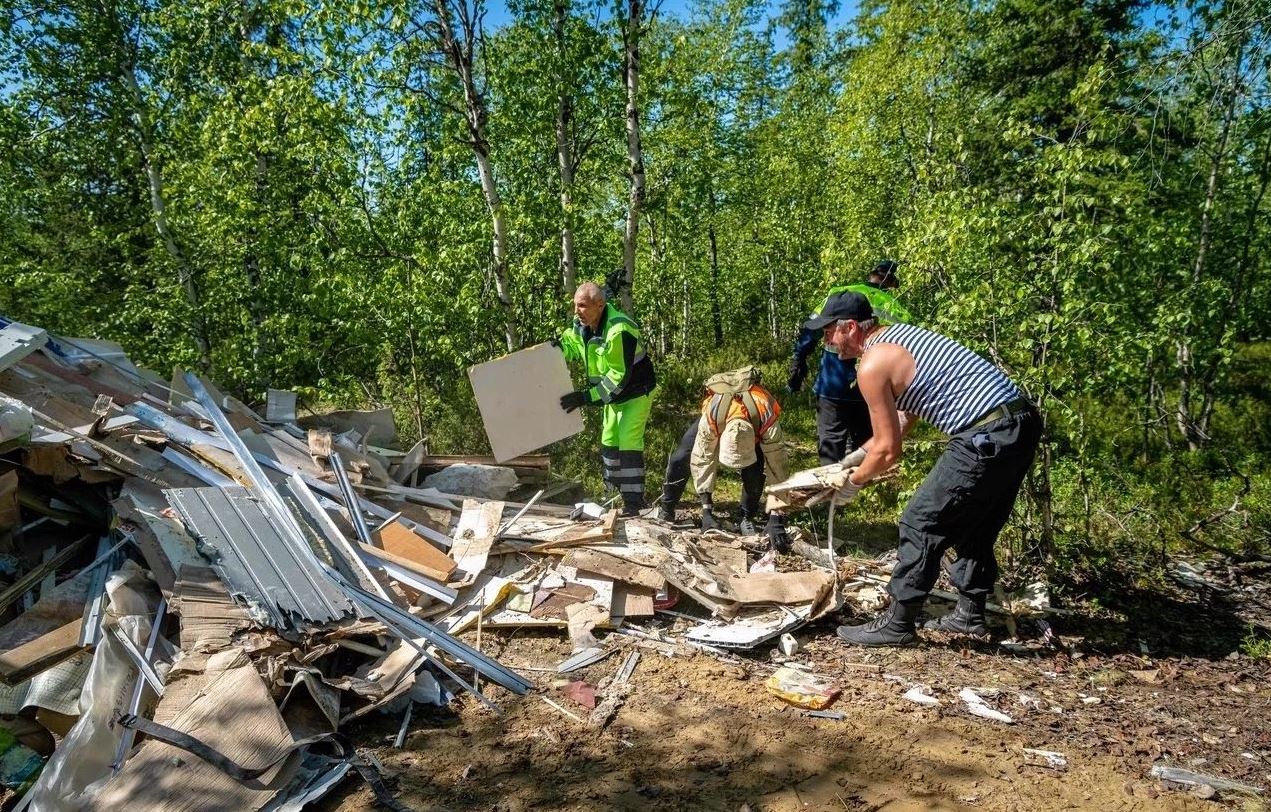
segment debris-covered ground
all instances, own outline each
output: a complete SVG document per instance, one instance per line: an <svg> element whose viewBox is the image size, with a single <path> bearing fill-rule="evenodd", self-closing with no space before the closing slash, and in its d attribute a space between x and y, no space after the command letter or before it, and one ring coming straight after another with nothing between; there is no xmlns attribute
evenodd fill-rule
<svg viewBox="0 0 1271 812"><path fill-rule="evenodd" d="M1006 810L1061 809L1266 809L1266 802L1248 794L1168 783L1151 777L1151 768L1169 765L1262 788L1271 787L1271 668L1264 659L1081 653L1084 641L1061 634L1077 651L1012 654L986 644L968 646L932 638L918 649L854 651L836 642L830 624L800 630L801 649L791 659L841 684L842 694L830 707L844 718L819 718L779 700L764 687L778 654L721 660L699 651L677 651L675 657L629 640L610 658L570 675L528 670L558 705L581 718L589 714L558 685L564 677L602 687L621 669L627 651L641 652L625 702L603 732L532 697L507 702L502 717L473 705L416 719L401 751L386 745L396 732L391 722L368 723L354 734L371 745L403 794L420 808L499 810L561 809L886 810L953 809ZM551 669L569 655L569 646L554 636L501 635L491 645L510 665ZM958 695L968 686L1013 720L1010 724L973 716ZM369 808L369 792L350 786L319 807L344 812ZM922 705L904 697L915 684L941 704ZM1058 753L1059 762L1028 750Z"/></svg>
<svg viewBox="0 0 1271 812"><path fill-rule="evenodd" d="M934 640L904 651L850 651L832 633L839 619L867 617L881 608L891 558L835 558L800 539L787 557L766 553L764 540L619 515L608 506L551 502L571 484L553 480L542 456L493 467L488 459L432 457L421 444L402 451L387 410L298 416L294 394L271 391L268 403L252 408L191 373L162 377L133 366L115 344L51 337L38 329L0 321L0 809L40 812L124 808L141 810L582 809L1141 809L1262 808L1271 777L1268 664L1237 653L1242 628L1268 626L1266 566L1174 563L1171 590L1125 595L1126 615L1053 608L1041 583L996 596L997 642ZM813 505L826 499L834 471L815 469L787 479L784 505Z"/></svg>

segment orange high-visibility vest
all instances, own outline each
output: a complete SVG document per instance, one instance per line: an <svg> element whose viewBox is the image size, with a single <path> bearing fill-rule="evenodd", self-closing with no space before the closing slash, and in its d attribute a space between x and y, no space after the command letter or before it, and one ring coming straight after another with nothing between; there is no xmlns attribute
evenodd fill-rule
<svg viewBox="0 0 1271 812"><path fill-rule="evenodd" d="M706 418L711 431L716 437L720 436L722 428L730 421L736 419L744 419L749 421L755 429L756 442L760 441L765 432L777 421L780 415L780 405L773 395L760 385L754 385L739 394L711 394L704 399L702 405L702 413Z"/></svg>

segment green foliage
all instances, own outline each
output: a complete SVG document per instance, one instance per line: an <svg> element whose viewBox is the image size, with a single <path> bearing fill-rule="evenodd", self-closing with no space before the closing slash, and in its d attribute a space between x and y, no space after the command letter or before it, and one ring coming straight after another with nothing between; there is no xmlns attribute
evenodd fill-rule
<svg viewBox="0 0 1271 812"><path fill-rule="evenodd" d="M662 381L649 438L649 471L657 471L696 409L701 378L752 361L778 389L797 324L832 284L858 280L881 257L900 259L904 301L921 322L956 337L1000 364L1045 410L1045 447L1001 546L1018 577L1040 570L1074 589L1116 566L1149 580L1171 550L1250 556L1271 550L1271 319L1271 98L1267 21L1256 3L1184 3L1166 20L1129 1L861 2L854 20L835 26L836 3L703 0L687 16L655 15L641 38L640 112L647 186L635 280L635 305ZM471 139L463 88L440 48L437 9L473 23L473 83L483 98L489 161L504 211L511 309L526 343L546 339L569 318L561 231L573 234L579 279L600 279L620 263L629 184L622 37L609 2L516 0L499 30L477 30L483 6L375 0L300 2L14 0L0 20L0 313L65 334L112 338L150 367L199 366L246 400L260 400L266 387L297 388L311 404L391 406L406 440L425 435L435 451L479 451L485 446L464 369L504 351L489 211ZM900 479L873 491L842 521L878 542L940 449L931 431L908 441ZM783 398L798 465L815 462L813 400L805 394ZM553 450L558 471L599 487L593 432ZM573 178L560 174L557 133L560 121Z"/></svg>
<svg viewBox="0 0 1271 812"><path fill-rule="evenodd" d="M1262 637L1251 623L1246 636L1241 643L1241 653L1254 660L1271 660L1271 637Z"/></svg>

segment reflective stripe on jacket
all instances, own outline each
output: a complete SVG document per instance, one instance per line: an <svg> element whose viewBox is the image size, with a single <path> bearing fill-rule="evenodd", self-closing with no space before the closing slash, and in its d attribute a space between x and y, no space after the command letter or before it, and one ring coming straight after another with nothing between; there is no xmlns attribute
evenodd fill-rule
<svg viewBox="0 0 1271 812"><path fill-rule="evenodd" d="M567 360L583 362L589 387L587 391L589 403L617 404L651 392L656 385L656 378L651 360L646 355L639 327L634 321L611 304L607 303L599 325L594 332L576 318L572 326L564 329L560 336L561 348Z"/></svg>

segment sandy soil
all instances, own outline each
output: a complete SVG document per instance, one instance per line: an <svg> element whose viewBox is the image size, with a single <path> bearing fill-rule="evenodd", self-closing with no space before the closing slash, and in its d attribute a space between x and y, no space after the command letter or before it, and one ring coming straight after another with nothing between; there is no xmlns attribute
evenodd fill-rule
<svg viewBox="0 0 1271 812"><path fill-rule="evenodd" d="M917 649L852 651L833 637L833 624L819 624L797 634L804 647L793 659L836 678L844 691L832 708L845 714L843 721L810 717L765 691L764 681L776 666L768 649L728 662L681 648L674 658L644 647L624 703L604 730L573 720L543 701L543 695L584 718L588 711L565 697L549 671L530 671L541 690L522 699L494 690L505 713L499 717L467 698L444 711L417 713L403 750L390 748L398 720L381 716L353 732L381 761L402 801L416 809L491 810L773 810L1165 810L1267 809L1265 802L1235 795L1205 800L1147 777L1152 764L1169 764L1266 787L1271 786L1271 688L1268 664L1238 657L1219 659L1044 651L1013 656L987 644L969 648L931 636ZM494 637L487 632L487 650L509 666L549 668L570 654L562 633L518 633ZM991 705L1014 718L1012 725L971 716L957 695L964 686L986 689ZM318 806L328 812L372 809L369 790L348 782ZM569 676L603 688L620 668L630 642L616 655ZM1024 747L1062 752L1069 762L1064 770L1034 765ZM924 708L902 697L913 683L922 683L943 704Z"/></svg>

